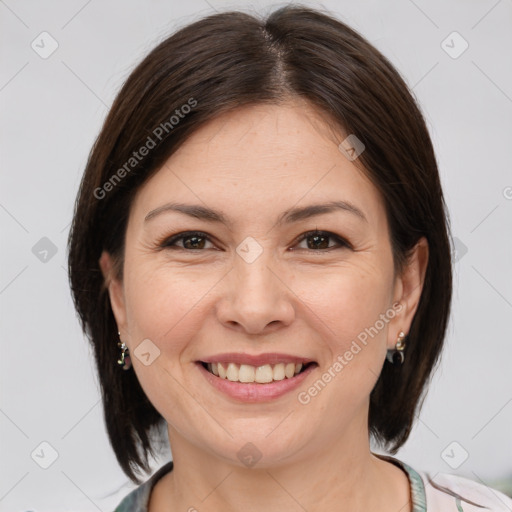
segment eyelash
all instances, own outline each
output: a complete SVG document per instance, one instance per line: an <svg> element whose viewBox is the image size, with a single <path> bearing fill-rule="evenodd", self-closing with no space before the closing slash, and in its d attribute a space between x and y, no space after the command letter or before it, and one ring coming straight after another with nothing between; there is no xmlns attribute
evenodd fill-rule
<svg viewBox="0 0 512 512"><path fill-rule="evenodd" d="M182 232L167 238L158 244L160 248L164 249L167 248L176 248L192 252L201 251L207 249L190 249L183 247L179 247L174 244L178 241L189 238L196 237L205 239L211 242L210 238L206 233L198 231L188 231L186 232ZM305 249L307 250L317 252L325 252L339 248L351 248L351 245L347 241L331 232L318 230L312 230L314 231L309 231L301 235L293 244L297 244L305 240L310 237L317 236L331 238L337 242L338 246L329 247L325 249Z"/></svg>

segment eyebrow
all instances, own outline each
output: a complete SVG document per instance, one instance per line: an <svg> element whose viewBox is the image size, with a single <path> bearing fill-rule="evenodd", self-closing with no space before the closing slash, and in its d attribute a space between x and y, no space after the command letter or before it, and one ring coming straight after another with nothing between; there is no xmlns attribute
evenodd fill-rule
<svg viewBox="0 0 512 512"><path fill-rule="evenodd" d="M356 216L368 224L367 218L361 210L350 202L340 200L322 204L317 204L289 209L282 213L278 218L276 225L289 224L319 215L329 213L336 211L342 211L350 213ZM143 221L146 222L162 213L172 211L181 213L204 221L222 223L226 225L230 224L228 219L220 212L200 205L196 205L179 203L168 203L149 212Z"/></svg>

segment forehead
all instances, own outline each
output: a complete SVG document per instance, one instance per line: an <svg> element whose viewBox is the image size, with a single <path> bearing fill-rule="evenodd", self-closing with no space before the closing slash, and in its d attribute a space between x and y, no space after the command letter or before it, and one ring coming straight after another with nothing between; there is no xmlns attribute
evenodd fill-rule
<svg viewBox="0 0 512 512"><path fill-rule="evenodd" d="M383 218L384 207L379 192L362 171L339 150L338 145L347 136L309 104L296 102L279 105L257 105L237 109L221 115L199 128L139 190L133 207L140 215L171 201L198 203L223 211L239 220L273 212L274 217L291 207L338 200L346 200L360 207L369 219L377 222Z"/></svg>

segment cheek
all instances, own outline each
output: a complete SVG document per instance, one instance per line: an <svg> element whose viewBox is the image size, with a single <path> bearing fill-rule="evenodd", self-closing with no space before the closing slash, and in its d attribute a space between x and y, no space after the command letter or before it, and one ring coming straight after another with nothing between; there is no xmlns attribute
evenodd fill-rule
<svg viewBox="0 0 512 512"><path fill-rule="evenodd" d="M125 284L128 319L132 333L138 337L150 338L155 344L163 346L164 342L174 341L178 342L185 337L183 330L187 324L187 318L194 315L194 309L208 293L218 279L213 273L205 273L201 275L188 269L178 269L159 264L134 264L127 264ZM179 346L173 343L174 349Z"/></svg>
<svg viewBox="0 0 512 512"><path fill-rule="evenodd" d="M370 273L354 268L346 268L326 273L320 273L314 280L303 280L303 285L297 295L309 306L304 310L308 316L307 324L319 334L320 341L318 348L322 357L322 363L316 378L298 390L297 398L301 406L311 406L319 410L328 412L333 420L327 428L326 435L335 435L340 425L348 422L368 406L367 401L381 371L384 359L387 325L377 331L370 331L386 310L389 298L388 282L384 276L378 272Z"/></svg>
<svg viewBox="0 0 512 512"><path fill-rule="evenodd" d="M310 328L315 322L314 329L319 333L323 346L318 348L323 352L321 371L318 376L323 382L313 384L313 388L301 389L307 399L316 400L316 406L330 408L330 404L340 404L340 409L334 409L340 420L347 415L355 414L356 409L363 407L380 374L385 354L387 323L381 320L381 315L386 313L389 306L391 279L382 269L369 265L348 266L318 273L314 279L305 279L302 275L302 285L297 295L309 306L304 311L308 315Z"/></svg>
<svg viewBox="0 0 512 512"><path fill-rule="evenodd" d="M178 415L174 416L172 411L187 411L188 422L198 412L189 404L189 398L178 383L184 380L183 369L181 365L182 356L194 334L192 329L198 330L198 323L189 320L194 317L194 307L211 287L205 279L185 278L185 272L153 263L138 262L127 260L125 266L125 290L128 326L130 335L130 352L136 351L141 341L149 339L159 350L150 349L151 356L158 354L149 366L132 356L132 362L140 385L154 406L166 420L172 419L172 424L179 425L181 420Z"/></svg>
<svg viewBox="0 0 512 512"><path fill-rule="evenodd" d="M389 306L391 282L389 278L379 268L361 266L332 269L323 269L314 275L306 275L296 276L294 282L294 290L297 295L320 320L324 327L325 339L329 341L333 349L337 348L343 349L347 343L356 338L360 333L374 325Z"/></svg>

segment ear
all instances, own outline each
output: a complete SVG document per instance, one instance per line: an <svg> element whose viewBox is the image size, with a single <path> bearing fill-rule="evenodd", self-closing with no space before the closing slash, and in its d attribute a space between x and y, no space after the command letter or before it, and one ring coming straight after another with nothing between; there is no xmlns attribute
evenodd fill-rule
<svg viewBox="0 0 512 512"><path fill-rule="evenodd" d="M400 303L402 307L394 318L389 331L388 348L394 349L400 330L408 334L421 297L429 256L429 247L426 238L422 237L414 247L406 264L401 275L396 277L395 282L393 304Z"/></svg>
<svg viewBox="0 0 512 512"><path fill-rule="evenodd" d="M121 333L121 339L125 339L126 329L126 310L124 296L124 290L122 282L118 280L115 276L113 259L109 253L105 251L103 251L99 260L99 263L105 282L109 294L112 310L117 323L118 329Z"/></svg>

